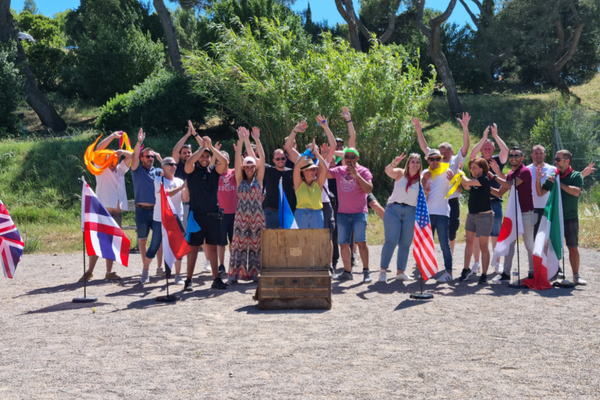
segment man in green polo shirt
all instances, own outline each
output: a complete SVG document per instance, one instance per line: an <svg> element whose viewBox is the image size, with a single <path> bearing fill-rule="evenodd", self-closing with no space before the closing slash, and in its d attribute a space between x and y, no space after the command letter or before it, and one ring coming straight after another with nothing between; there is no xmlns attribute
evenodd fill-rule
<svg viewBox="0 0 600 400"><path fill-rule="evenodd" d="M581 173L573 170L571 166L572 154L567 150L559 150L556 154L554 161L560 175L561 196L563 211L565 241L569 252L569 259L572 269L574 277L574 283L580 285L585 285L586 281L581 278L579 273L580 257L578 247L578 233L579 229L578 216L578 201L583 185L583 177ZM553 188L555 181L555 176L549 176L542 186L541 181L544 174L541 166L536 169L536 191L538 196L542 196Z"/></svg>

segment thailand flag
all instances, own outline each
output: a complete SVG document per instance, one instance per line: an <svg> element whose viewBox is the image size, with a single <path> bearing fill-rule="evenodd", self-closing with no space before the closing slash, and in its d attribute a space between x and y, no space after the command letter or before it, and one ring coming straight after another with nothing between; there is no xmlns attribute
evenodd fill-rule
<svg viewBox="0 0 600 400"><path fill-rule="evenodd" d="M279 218L280 228L289 229L299 229L295 219L294 215L291 210L290 206L282 186L282 180L280 177L279 186Z"/></svg>
<svg viewBox="0 0 600 400"><path fill-rule="evenodd" d="M0 258L5 277L12 279L14 276L17 265L20 260L23 253L24 243L11 218L7 210L0 199Z"/></svg>
<svg viewBox="0 0 600 400"><path fill-rule="evenodd" d="M130 241L99 200L88 184L84 180L82 194L82 220L81 227L84 234L86 248L88 255L95 256L116 261L127 267L128 263L130 245Z"/></svg>
<svg viewBox="0 0 600 400"><path fill-rule="evenodd" d="M161 182L161 214L162 242L165 262L171 270L174 262L181 259L191 251L191 249L185 239L182 225L178 217L174 214L173 210L174 208L168 195L164 187Z"/></svg>
<svg viewBox="0 0 600 400"><path fill-rule="evenodd" d="M426 199L422 186L420 186L416 211L415 218L414 234L413 255L420 270L422 277L426 281L438 271L438 267L434 245L432 232Z"/></svg>

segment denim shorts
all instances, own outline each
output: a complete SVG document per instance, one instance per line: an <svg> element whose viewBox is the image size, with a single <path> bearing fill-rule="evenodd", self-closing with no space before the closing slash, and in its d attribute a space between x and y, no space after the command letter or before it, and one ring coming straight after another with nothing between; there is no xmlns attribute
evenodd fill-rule
<svg viewBox="0 0 600 400"><path fill-rule="evenodd" d="M352 214L338 213L337 225L338 231L338 244L343 245L350 244L352 233L354 231L355 242L359 243L362 242L366 242L367 213L356 213Z"/></svg>
<svg viewBox="0 0 600 400"><path fill-rule="evenodd" d="M294 216L299 229L324 229L324 220L323 213L322 209L318 210L308 209L296 209Z"/></svg>
<svg viewBox="0 0 600 400"><path fill-rule="evenodd" d="M153 215L154 211L149 209L135 208L135 218L138 240L145 240L148 238L150 230L152 226L153 220Z"/></svg>

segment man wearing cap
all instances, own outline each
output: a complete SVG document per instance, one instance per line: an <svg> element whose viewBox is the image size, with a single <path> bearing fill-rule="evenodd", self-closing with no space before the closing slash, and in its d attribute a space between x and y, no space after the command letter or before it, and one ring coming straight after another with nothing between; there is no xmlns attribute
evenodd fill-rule
<svg viewBox="0 0 600 400"><path fill-rule="evenodd" d="M446 163L442 163L442 157L441 152L437 149L429 149L426 159L430 168L422 173L422 184L424 188L427 199L427 204L431 222L432 236L434 236L437 229L439 242L441 247L444 261L445 271L440 277L436 279L439 282L447 282L452 280L452 265L453 261L449 238L450 212L450 207L446 197L450 188L450 182L453 176L453 172Z"/></svg>
<svg viewBox="0 0 600 400"><path fill-rule="evenodd" d="M368 169L358 164L359 152L353 148L345 148L344 153L344 160L346 165L328 169L328 179L335 178L339 196L338 213L338 241L340 245L344 271L340 274L333 276L337 280L353 280L351 265L351 251L350 246L351 236L353 230L363 265L363 281L370 282L369 262L368 258L369 254L366 239L367 213L367 195L373 191L372 175Z"/></svg>
<svg viewBox="0 0 600 400"><path fill-rule="evenodd" d="M217 247L221 239L221 221L222 215L219 208L218 199L218 187L220 175L227 171L227 161L219 151L213 147L211 139L206 135L203 139L204 146L199 148L186 162L185 171L187 175L187 187L190 197L190 212L188 224L188 233L191 232L189 243L192 250L188 259L187 277L184 290L189 291L193 290L192 283L193 274L199 250L202 245L206 256L210 263L213 277L211 288L216 289L227 289L226 285L219 276L218 266ZM209 166L211 159L211 152L218 162L214 166ZM193 224L198 226L199 230L192 232L190 222L193 218Z"/></svg>
<svg viewBox="0 0 600 400"><path fill-rule="evenodd" d="M453 148L451 144L447 142L441 143L438 148L442 157L442 163L447 163L453 174L457 174L462 167L468 154L470 143L470 139L468 127L470 116L468 113L463 113L462 119L457 119L462 126L463 134L463 144L457 155L453 155ZM456 240L456 233L460 225L460 215L459 200L463 186L459 186L458 188L448 199L450 209L449 216L449 238L451 251L453 253ZM412 122L416 130L420 147L424 154L429 154L430 149L424 137L421 125L418 119L414 118Z"/></svg>

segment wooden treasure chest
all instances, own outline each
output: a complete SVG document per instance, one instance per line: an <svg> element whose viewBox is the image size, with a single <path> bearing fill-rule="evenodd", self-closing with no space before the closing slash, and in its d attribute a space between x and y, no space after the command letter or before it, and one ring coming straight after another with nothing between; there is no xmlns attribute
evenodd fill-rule
<svg viewBox="0 0 600 400"><path fill-rule="evenodd" d="M258 285L254 299L258 301L259 309L330 309L332 304L331 289L331 276L329 271L330 259L330 235L328 229L272 229L261 231L261 271L258 281Z"/></svg>

